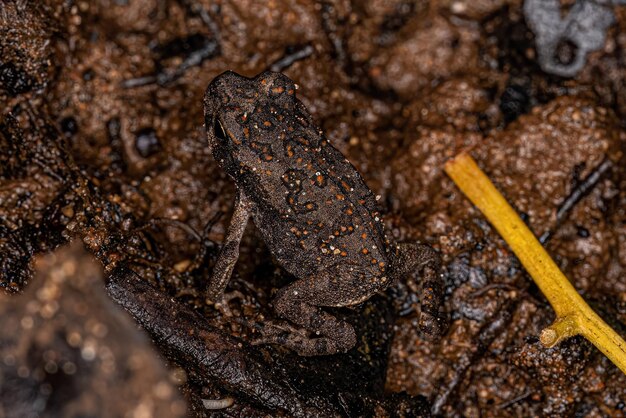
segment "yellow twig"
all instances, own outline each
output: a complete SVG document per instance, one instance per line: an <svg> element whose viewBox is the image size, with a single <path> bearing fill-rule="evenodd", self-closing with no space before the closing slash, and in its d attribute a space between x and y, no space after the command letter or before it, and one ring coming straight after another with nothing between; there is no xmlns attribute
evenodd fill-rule
<svg viewBox="0 0 626 418"><path fill-rule="evenodd" d="M577 292L530 230L469 155L463 153L446 163L445 171L462 191L480 210L496 229L511 248L550 303L555 311L557 318L552 325L542 331L540 339L545 346L551 347L565 338L579 334L588 339L626 374L626 342L591 309Z"/></svg>

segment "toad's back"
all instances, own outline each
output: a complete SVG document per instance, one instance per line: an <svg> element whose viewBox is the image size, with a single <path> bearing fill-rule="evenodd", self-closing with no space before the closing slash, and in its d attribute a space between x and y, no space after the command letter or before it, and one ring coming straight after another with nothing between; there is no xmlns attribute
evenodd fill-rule
<svg viewBox="0 0 626 418"><path fill-rule="evenodd" d="M228 71L216 78L211 84L205 97L206 124L213 127L209 140L215 159L233 179L252 205L252 216L266 243L280 264L297 277L310 276L317 271L340 265L350 269L354 275L369 278L383 276L388 266L388 245L374 196L357 171L340 152L330 145L320 130L312 122L310 116L300 101L295 98L295 85L282 74L265 72L251 80Z"/></svg>

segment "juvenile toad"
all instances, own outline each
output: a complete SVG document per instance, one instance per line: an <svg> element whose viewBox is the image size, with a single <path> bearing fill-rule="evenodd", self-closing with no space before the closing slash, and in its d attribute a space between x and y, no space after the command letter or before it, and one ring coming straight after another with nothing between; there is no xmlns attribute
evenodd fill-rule
<svg viewBox="0 0 626 418"><path fill-rule="evenodd" d="M225 240L206 291L209 299L217 302L221 299L238 257L240 241L250 216L278 263L298 280L279 290L273 304L277 314L309 332L278 332L276 327L268 326L260 342L282 344L304 355L323 355L346 351L356 344L354 327L324 311L322 307L343 307L359 304L415 269L423 269L420 327L428 337L437 337L442 329L438 313L442 292L438 256L430 246L417 244L396 244L386 235L375 197L357 171L343 155L330 144L296 96L294 82L280 73L265 72L251 79L227 71L212 81L204 96L205 121L209 145L216 161L235 181L238 192L233 215Z"/></svg>

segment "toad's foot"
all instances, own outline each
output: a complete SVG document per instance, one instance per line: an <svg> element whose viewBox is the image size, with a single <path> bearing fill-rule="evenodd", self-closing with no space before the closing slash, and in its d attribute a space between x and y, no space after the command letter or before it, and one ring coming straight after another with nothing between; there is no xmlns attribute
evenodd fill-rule
<svg viewBox="0 0 626 418"><path fill-rule="evenodd" d="M435 341L439 340L445 331L447 326L446 319L440 311L443 300L443 291L442 278L438 268L427 265L423 270L424 272L420 295L421 307L421 311L419 321L419 327L426 339L430 341Z"/></svg>
<svg viewBox="0 0 626 418"><path fill-rule="evenodd" d="M308 333L303 329L295 327L283 321L278 321L268 320L260 323L256 323L251 327L256 331L262 335L252 341L252 345L272 344L287 345L289 340L300 340L308 338Z"/></svg>
<svg viewBox="0 0 626 418"><path fill-rule="evenodd" d="M292 326L282 322L268 321L254 327L262 336L252 341L252 345L271 344L278 344L290 349L302 356L330 355L347 351L356 343L356 337L353 328L345 322L341 321L337 321L340 325L338 332L346 336L345 343L341 342L345 340L328 337L310 337L308 332L305 329Z"/></svg>
<svg viewBox="0 0 626 418"><path fill-rule="evenodd" d="M399 253L394 266L396 276L401 277L416 270L422 270L422 277L419 283L418 293L420 297L421 312L418 325L423 335L427 340L434 341L438 340L443 334L447 325L445 317L441 310L443 303L444 280L441 272L441 260L436 251L429 246L417 243L400 243L398 247Z"/></svg>
<svg viewBox="0 0 626 418"><path fill-rule="evenodd" d="M222 295L222 299L214 304L215 308L225 317L234 317L232 310L230 308L229 303L233 300L245 300L245 295L239 291L235 290L236 291L227 292Z"/></svg>

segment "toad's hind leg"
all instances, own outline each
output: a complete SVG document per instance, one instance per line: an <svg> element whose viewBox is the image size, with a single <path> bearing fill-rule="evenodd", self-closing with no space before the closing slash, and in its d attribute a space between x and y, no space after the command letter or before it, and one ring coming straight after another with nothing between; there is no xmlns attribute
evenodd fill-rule
<svg viewBox="0 0 626 418"><path fill-rule="evenodd" d="M353 326L324 311L319 307L329 307L350 306L361 302L371 296L372 292L366 292L359 296L358 290L355 295L353 284L350 279L346 282L329 276L326 272L317 277L299 280L280 290L274 300L274 309L279 316L304 329L299 330L281 327L271 322L267 322L261 338L255 343L273 343L285 346L304 356L329 355L349 351L356 343L356 335ZM309 333L315 335L310 338Z"/></svg>
<svg viewBox="0 0 626 418"><path fill-rule="evenodd" d="M436 340L443 334L446 320L440 312L443 301L444 282L441 273L441 258L433 248L427 245L416 243L400 243L398 246L399 254L393 265L395 277L403 277L419 269L422 273L418 292L420 299L421 311L419 321L419 327L425 337L431 340Z"/></svg>

